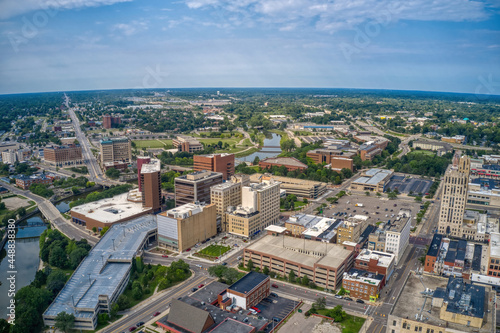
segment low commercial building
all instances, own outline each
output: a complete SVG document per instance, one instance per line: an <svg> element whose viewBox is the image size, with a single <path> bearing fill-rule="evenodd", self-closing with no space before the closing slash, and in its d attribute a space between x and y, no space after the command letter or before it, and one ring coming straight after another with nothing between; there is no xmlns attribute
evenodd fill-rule
<svg viewBox="0 0 500 333"><path fill-rule="evenodd" d="M466 139L466 137L462 135L456 135L452 137L443 137L442 136L441 141L451 143L460 144L464 144Z"/></svg>
<svg viewBox="0 0 500 333"><path fill-rule="evenodd" d="M235 171L235 158L234 154L222 153L224 154L198 155L193 155L193 167L195 171L200 171L207 170L215 172L219 172L223 174L224 180L228 180L234 175Z"/></svg>
<svg viewBox="0 0 500 333"><path fill-rule="evenodd" d="M267 158L259 161L259 167L264 168L262 169L269 168L275 166L279 167L283 166L289 171L297 171L295 170L303 171L307 169L307 165L301 162L297 159L292 157L274 157L272 158Z"/></svg>
<svg viewBox="0 0 500 333"><path fill-rule="evenodd" d="M182 252L207 239L217 234L216 206L212 204L208 205L192 204L194 203L180 206L161 213L157 215L158 225L158 244L163 247L169 248L177 251Z"/></svg>
<svg viewBox="0 0 500 333"><path fill-rule="evenodd" d="M370 143L365 143L367 144L364 144L359 147L359 151L360 157L362 161L371 160L372 160L374 156L381 155L383 150L383 149L375 145Z"/></svg>
<svg viewBox="0 0 500 333"><path fill-rule="evenodd" d="M355 259L354 268L360 270L369 272L375 274L381 274L385 277L382 282L382 287L389 281L391 276L394 271L395 265L395 258L394 254L378 251L374 251L366 249L363 249L360 253Z"/></svg>
<svg viewBox="0 0 500 333"><path fill-rule="evenodd" d="M384 275L356 269L352 268L349 272L344 272L343 276L342 287L346 290L347 294L354 298L361 299L369 301L374 302L379 298L380 292L383 286L383 282L385 279Z"/></svg>
<svg viewBox="0 0 500 333"><path fill-rule="evenodd" d="M373 145L382 150L386 148L390 140L386 138L381 136L369 135L358 134L353 136L353 140L354 139L359 142L368 144L369 145Z"/></svg>
<svg viewBox="0 0 500 333"><path fill-rule="evenodd" d="M361 176L354 180L351 184L350 189L353 191L367 191L378 192L383 193L387 184L394 173L391 170L387 170L374 168L366 171L361 174Z"/></svg>
<svg viewBox="0 0 500 333"><path fill-rule="evenodd" d="M184 136L177 136L176 138L172 140L173 146L179 150L179 151L192 153L198 151L202 151L204 148L202 144L199 141L192 137Z"/></svg>
<svg viewBox="0 0 500 333"><path fill-rule="evenodd" d="M268 235L244 249L244 264L246 265L251 259L255 267L259 267L261 270L265 267L281 276L288 276L290 271L294 271L295 276L300 277L307 276L309 280L321 287L329 289L335 289L341 284L343 273L347 271L352 267L355 255L354 251L345 249L340 245L297 238L284 236L274 236Z"/></svg>
<svg viewBox="0 0 500 333"><path fill-rule="evenodd" d="M285 226L288 232L289 233L294 236L312 240L335 243L337 239L337 229L343 225L343 221L331 218L315 216L316 215L297 214L292 216L285 222Z"/></svg>
<svg viewBox="0 0 500 333"><path fill-rule="evenodd" d="M252 271L244 276L229 287L228 287L225 295L221 295L221 299L227 298L232 299L231 305L247 310L261 302L265 298L269 296L271 284L269 276L264 274Z"/></svg>
<svg viewBox="0 0 500 333"><path fill-rule="evenodd" d="M156 218L151 214L119 225L115 225L111 227L80 264L51 304L43 314L44 324L49 327L55 326L55 319L59 313L64 312L75 316L74 328L80 330L95 330L98 322L98 314L103 313L109 313L111 306L118 298L127 286L133 261L151 242L155 241L156 229Z"/></svg>
<svg viewBox="0 0 500 333"><path fill-rule="evenodd" d="M470 172L472 176L494 179L500 179L500 165L490 164L485 164L480 167L471 168Z"/></svg>
<svg viewBox="0 0 500 333"><path fill-rule="evenodd" d="M115 161L113 162L105 162L103 165L104 172L112 168L119 170L124 170L128 168L129 164L128 162Z"/></svg>
<svg viewBox="0 0 500 333"><path fill-rule="evenodd" d="M88 203L71 208L70 213L72 222L76 224L84 226L91 231L95 227L99 232L105 227L110 227L115 224L131 220L153 212L151 207L143 207L141 195L137 199L133 194L125 193L116 196Z"/></svg>
<svg viewBox="0 0 500 333"><path fill-rule="evenodd" d="M467 283L461 278L445 278L437 276L410 274L388 318L387 324L389 332L399 333L422 332L448 333L465 332L491 333L495 331L496 326L495 319L495 295L490 286L483 286Z"/></svg>
<svg viewBox="0 0 500 333"><path fill-rule="evenodd" d="M23 175L15 176L16 186L17 186L25 190L28 190L31 185L35 184L39 184L50 185L53 183L54 177L49 176L44 174L35 174L37 175L25 176Z"/></svg>
<svg viewBox="0 0 500 333"><path fill-rule="evenodd" d="M332 166L330 167L335 170L340 170L344 168L348 168L352 171L354 170L352 157L356 155L355 153L347 153L341 150L333 149L318 149L307 152L306 156L310 158L317 164L325 163Z"/></svg>
<svg viewBox="0 0 500 333"><path fill-rule="evenodd" d="M449 143L429 140L426 140L420 138L414 141L413 140L412 147L415 148L419 148L423 150L427 150L436 151L438 156L442 156L445 154L453 151L453 148Z"/></svg>
<svg viewBox="0 0 500 333"><path fill-rule="evenodd" d="M280 183L280 189L285 190L288 195L293 194L300 198L306 198L315 199L319 197L325 193L327 188L326 183L288 177L276 176L267 173L265 174L254 174L250 176L250 181L256 183L273 180Z"/></svg>

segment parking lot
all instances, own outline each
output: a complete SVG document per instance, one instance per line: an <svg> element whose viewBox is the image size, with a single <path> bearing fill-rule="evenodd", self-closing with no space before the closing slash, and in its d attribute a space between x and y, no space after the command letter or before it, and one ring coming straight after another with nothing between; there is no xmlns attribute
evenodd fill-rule
<svg viewBox="0 0 500 333"><path fill-rule="evenodd" d="M395 191L393 190L396 189L401 193L412 195L425 195L428 193L433 181L416 177L411 177L403 175L394 175L386 186L387 190Z"/></svg>
<svg viewBox="0 0 500 333"><path fill-rule="evenodd" d="M328 217L341 218L346 219L351 216L360 215L368 216L367 223L372 224L381 221L385 221L392 220L398 213L402 209L409 209L414 217L420 209L420 204L411 198L397 199L389 200L385 195L378 197L373 193L369 195L352 193L351 195L346 195L338 200L338 204L333 204L324 209L323 214Z"/></svg>

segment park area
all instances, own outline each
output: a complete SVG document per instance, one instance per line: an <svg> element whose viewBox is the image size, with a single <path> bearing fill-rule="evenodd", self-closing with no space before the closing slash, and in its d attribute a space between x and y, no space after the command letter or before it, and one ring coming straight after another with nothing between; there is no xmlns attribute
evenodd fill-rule
<svg viewBox="0 0 500 333"><path fill-rule="evenodd" d="M221 256L232 248L229 246L216 245L212 244L203 249L195 254L195 256L203 258L210 260L214 260Z"/></svg>
<svg viewBox="0 0 500 333"><path fill-rule="evenodd" d="M166 145L172 145L172 140L162 139L155 139L153 140L134 140L133 142L137 148L162 148Z"/></svg>

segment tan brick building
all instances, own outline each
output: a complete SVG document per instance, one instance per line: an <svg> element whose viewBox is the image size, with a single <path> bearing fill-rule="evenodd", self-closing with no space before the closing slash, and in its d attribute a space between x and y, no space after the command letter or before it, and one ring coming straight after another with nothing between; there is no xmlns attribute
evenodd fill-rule
<svg viewBox="0 0 500 333"><path fill-rule="evenodd" d="M215 205L199 205L191 203L180 206L157 215L158 231L158 241L160 246L173 249L177 251L182 252L207 239L217 234L216 209Z"/></svg>
<svg viewBox="0 0 500 333"><path fill-rule="evenodd" d="M132 161L131 148L131 142L129 138L125 137L118 138L105 138L100 141L100 157L101 165L107 162L113 162L117 161L130 163Z"/></svg>

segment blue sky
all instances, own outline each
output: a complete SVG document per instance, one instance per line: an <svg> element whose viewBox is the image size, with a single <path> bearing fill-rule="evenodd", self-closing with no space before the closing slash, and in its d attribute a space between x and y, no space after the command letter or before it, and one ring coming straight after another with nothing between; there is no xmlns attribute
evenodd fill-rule
<svg viewBox="0 0 500 333"><path fill-rule="evenodd" d="M182 0L177 1L81 0L1 0L0 5L0 94L11 93L102 89L180 87L323 87L416 90L500 94L500 0L432 0L393 1L387 0Z"/></svg>

